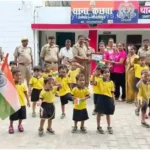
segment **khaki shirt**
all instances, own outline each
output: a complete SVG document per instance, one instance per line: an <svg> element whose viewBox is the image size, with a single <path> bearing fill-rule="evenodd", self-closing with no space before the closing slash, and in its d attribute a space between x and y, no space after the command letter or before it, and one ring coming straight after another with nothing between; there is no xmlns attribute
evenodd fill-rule
<svg viewBox="0 0 150 150"><path fill-rule="evenodd" d="M32 49L29 47L18 46L18 48L17 46L14 53L14 57L17 57L18 61L18 63L25 63L23 64L27 65L31 64L32 60Z"/></svg>
<svg viewBox="0 0 150 150"><path fill-rule="evenodd" d="M81 46L80 47L79 43L76 43L73 47L72 49L73 57L79 56L83 57L87 57L87 49L85 45Z"/></svg>
<svg viewBox="0 0 150 150"><path fill-rule="evenodd" d="M150 63L150 48L149 46L146 50L144 47L141 47L138 51L138 55L141 56L142 56L146 57L146 61L149 65Z"/></svg>
<svg viewBox="0 0 150 150"><path fill-rule="evenodd" d="M87 56L91 56L93 52L94 53L95 52L93 48L92 47L88 47L87 52Z"/></svg>
<svg viewBox="0 0 150 150"><path fill-rule="evenodd" d="M40 57L45 59L44 60L44 61L51 62L57 62L58 60L58 55L59 47L56 45L51 46L48 44L47 44L43 46L41 52Z"/></svg>

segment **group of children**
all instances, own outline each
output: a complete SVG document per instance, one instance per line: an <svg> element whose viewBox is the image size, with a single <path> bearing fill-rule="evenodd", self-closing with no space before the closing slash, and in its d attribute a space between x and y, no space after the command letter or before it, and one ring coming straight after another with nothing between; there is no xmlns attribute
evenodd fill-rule
<svg viewBox="0 0 150 150"><path fill-rule="evenodd" d="M48 121L47 132L53 134L54 134L52 127L52 121L55 117L55 106L54 104L56 95L60 97L62 113L61 118L62 120L65 116L65 106L70 100L73 104L73 117L74 125L72 129L72 133L77 132L78 126L78 122L81 122L80 128L81 132L86 133L87 131L84 124L85 120L89 119L87 109L86 110L87 104L87 99L90 98L90 92L88 88L89 87L85 87L85 77L82 73L82 71L85 68L76 62L71 62L70 65L71 67L68 71L68 67L64 65L60 65L58 68L58 75L54 76L53 72L50 68L49 64L45 64L43 73L41 67L37 66L33 68L33 75L29 83L29 94L27 94L27 89L24 83L21 82L21 73L17 66L16 62L10 62L10 68L11 66L12 73L18 94L20 102L21 108L16 112L10 116L10 120L9 133L14 133L13 123L15 120L19 120L18 131L23 133L24 129L22 125L22 120L26 118L26 109L25 98L27 101L27 105L30 106L29 98L31 95L32 108L33 112L32 113L32 117L36 117L36 105L40 106L40 119L39 136L42 136L44 133L44 124L47 118ZM94 102L95 106L94 111L97 116L97 131L102 134L104 134L104 131L101 126L101 116L105 113L108 127L108 133L112 134L113 132L111 125L110 115L114 114L115 107L114 96L114 85L110 78L110 73L109 68L105 67L100 67L98 66L92 76L90 82L93 87L94 93Z"/></svg>

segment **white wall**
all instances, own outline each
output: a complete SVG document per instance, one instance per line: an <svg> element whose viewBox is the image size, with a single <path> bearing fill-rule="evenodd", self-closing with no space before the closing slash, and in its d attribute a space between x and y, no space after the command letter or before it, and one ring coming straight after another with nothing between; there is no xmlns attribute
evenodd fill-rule
<svg viewBox="0 0 150 150"><path fill-rule="evenodd" d="M44 7L42 8L38 8L36 9L37 11L36 23L52 24L70 24L71 20L71 8L69 7Z"/></svg>
<svg viewBox="0 0 150 150"><path fill-rule="evenodd" d="M5 53L9 53L9 60L13 60L14 59L13 54L15 47L21 44L21 37L26 36L29 38L29 47L30 45L33 49L33 32L31 28L31 23L33 22L32 11L32 3L28 2L24 2L27 4L25 8L25 6L22 6L22 2L20 1L9 1L5 0L7 1L0 1L0 47L2 47Z"/></svg>

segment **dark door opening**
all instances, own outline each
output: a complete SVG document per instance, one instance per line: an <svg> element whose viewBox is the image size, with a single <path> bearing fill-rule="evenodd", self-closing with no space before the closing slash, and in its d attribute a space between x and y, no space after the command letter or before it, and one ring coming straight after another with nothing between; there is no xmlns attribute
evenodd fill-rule
<svg viewBox="0 0 150 150"><path fill-rule="evenodd" d="M127 35L127 42L126 40L128 46L129 45L134 45L137 49L137 50L141 47L142 43L142 35Z"/></svg>
<svg viewBox="0 0 150 150"><path fill-rule="evenodd" d="M116 35L111 35L113 34L107 35L108 34L105 35L106 34L100 35L99 36L98 42L100 43L102 40L105 44L106 46L108 44L108 40L111 38L114 39L115 44L116 42Z"/></svg>
<svg viewBox="0 0 150 150"><path fill-rule="evenodd" d="M115 40L113 41L116 42L116 35L110 35L112 34L108 35L99 35L99 42L103 41L106 45L108 44L108 40L111 38Z"/></svg>
<svg viewBox="0 0 150 150"><path fill-rule="evenodd" d="M59 47L59 49L60 49L65 46L65 42L67 39L71 40L71 44L74 45L75 43L75 33L73 32L56 32L56 43Z"/></svg>

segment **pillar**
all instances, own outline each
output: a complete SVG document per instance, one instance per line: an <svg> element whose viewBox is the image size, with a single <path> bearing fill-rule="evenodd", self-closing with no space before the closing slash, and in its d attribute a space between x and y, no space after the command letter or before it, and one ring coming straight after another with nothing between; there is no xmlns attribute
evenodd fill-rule
<svg viewBox="0 0 150 150"><path fill-rule="evenodd" d="M34 54L33 52L33 57L34 65L39 65L39 47L38 42L39 44L38 39L39 35L38 37L38 31L37 30L33 30L33 47L34 45L33 50Z"/></svg>
<svg viewBox="0 0 150 150"><path fill-rule="evenodd" d="M89 30L90 46L93 48L94 48L95 51L97 51L97 47L98 35L97 36L98 31L96 30ZM91 73L92 73L96 66L96 63L94 62L92 62L91 67Z"/></svg>

